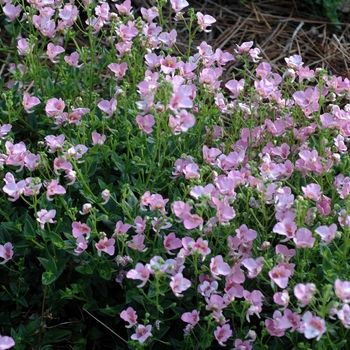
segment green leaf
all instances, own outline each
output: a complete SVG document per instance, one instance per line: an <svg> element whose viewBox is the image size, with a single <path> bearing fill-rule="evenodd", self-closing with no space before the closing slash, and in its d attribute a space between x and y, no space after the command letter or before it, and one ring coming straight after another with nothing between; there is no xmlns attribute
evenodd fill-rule
<svg viewBox="0 0 350 350"><path fill-rule="evenodd" d="M56 273L52 271L47 271L42 274L42 284L44 285L48 285L54 282L58 277Z"/></svg>

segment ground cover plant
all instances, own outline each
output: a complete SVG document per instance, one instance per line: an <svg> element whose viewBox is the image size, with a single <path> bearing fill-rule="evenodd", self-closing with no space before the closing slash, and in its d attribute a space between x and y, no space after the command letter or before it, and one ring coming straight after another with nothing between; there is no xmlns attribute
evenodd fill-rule
<svg viewBox="0 0 350 350"><path fill-rule="evenodd" d="M13 46L5 46L7 74L1 78L0 125L0 160L1 164L0 225L1 288L0 293L0 349L68 348L163 349L213 349L225 347L232 349L345 349L350 338L350 283L348 254L350 246L350 162L346 144L350 135L350 82L320 69L312 70L304 66L300 56L288 56L283 74L274 73L252 41L237 44L234 55L214 49L204 41L198 47L192 48L192 39L216 25L213 17L188 9L186 0L158 1L155 6L134 13L130 1L116 3L113 8L108 3L45 1L22 3L1 0L6 22L5 28L14 38ZM185 23L190 35L187 49L177 47L177 28L165 29L169 19L162 16L165 5L172 9L171 16ZM232 60L241 62L234 77L222 82L223 70Z"/></svg>

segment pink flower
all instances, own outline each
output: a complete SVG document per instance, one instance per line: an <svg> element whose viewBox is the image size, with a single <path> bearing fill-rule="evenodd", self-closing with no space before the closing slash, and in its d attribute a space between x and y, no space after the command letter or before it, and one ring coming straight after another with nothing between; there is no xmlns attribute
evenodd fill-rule
<svg viewBox="0 0 350 350"><path fill-rule="evenodd" d="M296 298L300 301L299 305L300 307L304 307L309 304L312 299L312 298L316 292L316 285L312 283L303 284L299 283L301 284L297 284L294 288L294 294Z"/></svg>
<svg viewBox="0 0 350 350"><path fill-rule="evenodd" d="M217 294L212 294L209 299L206 299L207 304L206 306L206 310L211 311L217 311L219 312L226 307L223 297Z"/></svg>
<svg viewBox="0 0 350 350"><path fill-rule="evenodd" d="M47 54L49 59L54 63L58 63L60 61L58 60L54 60L55 57L61 53L62 53L66 50L64 48L58 45L56 47L54 44L50 43L47 46Z"/></svg>
<svg viewBox="0 0 350 350"><path fill-rule="evenodd" d="M13 21L20 15L21 11L21 5L15 6L13 4L7 3L3 8L3 10L5 14L9 19L7 21L11 22ZM0 348L1 350L1 345Z"/></svg>
<svg viewBox="0 0 350 350"><path fill-rule="evenodd" d="M350 281L346 281L342 282L340 279L336 279L335 284L335 292L338 297L345 303L350 303Z"/></svg>
<svg viewBox="0 0 350 350"><path fill-rule="evenodd" d="M135 333L131 335L131 339L136 340L137 340L142 344L151 336L152 336L151 332L152 326L150 325L145 326L143 325L138 325L136 329L136 333Z"/></svg>
<svg viewBox="0 0 350 350"><path fill-rule="evenodd" d="M153 130L152 126L153 127L155 123L155 119L153 115L149 114L148 114L144 116L139 115L136 117L136 121L141 130L147 134L150 134Z"/></svg>
<svg viewBox="0 0 350 350"><path fill-rule="evenodd" d="M64 56L64 59L67 64L73 67L78 68L82 66L82 63L79 67L78 63L80 56L78 53L79 52L73 52L72 54L68 56Z"/></svg>
<svg viewBox="0 0 350 350"><path fill-rule="evenodd" d="M128 247L134 250L136 250L140 252L145 252L147 249L144 243L145 237L143 234L138 234L131 237L133 238L129 241L127 241L127 243Z"/></svg>
<svg viewBox="0 0 350 350"><path fill-rule="evenodd" d="M228 338L232 336L233 333L230 327L230 325L226 324L221 327L219 325L214 332L214 335L216 339L221 346L227 346L224 344L228 339Z"/></svg>
<svg viewBox="0 0 350 350"><path fill-rule="evenodd" d="M281 288L286 288L288 284L289 278L292 274L290 270L286 269L284 265L279 264L279 265L273 268L269 273L269 275L271 279L271 284L275 283Z"/></svg>
<svg viewBox="0 0 350 350"><path fill-rule="evenodd" d="M129 323L130 324L125 327L127 328L131 328L132 326L137 324L137 319L138 317L136 312L132 307L128 307L125 311L124 309L120 314L120 317L125 321Z"/></svg>
<svg viewBox="0 0 350 350"><path fill-rule="evenodd" d="M65 102L60 98L61 99L54 98L52 98L48 100L46 104L45 110L48 117L54 117L62 114L64 110L65 106Z"/></svg>
<svg viewBox="0 0 350 350"><path fill-rule="evenodd" d="M217 276L220 275L226 276L230 274L231 273L231 269L229 265L225 262L223 261L223 257L220 255L217 256L212 258L210 263L210 267L211 273L214 278L219 279Z"/></svg>
<svg viewBox="0 0 350 350"><path fill-rule="evenodd" d="M106 190L102 191L101 196L103 200L104 201L100 204L104 204L103 205L108 203L109 200L111 195L109 190L108 189L104 189Z"/></svg>
<svg viewBox="0 0 350 350"><path fill-rule="evenodd" d="M144 231L146 227L146 222L148 221L142 219L142 217L138 216L134 219L134 222L135 226L132 226L135 228L135 232L138 234L142 234Z"/></svg>
<svg viewBox="0 0 350 350"><path fill-rule="evenodd" d="M191 230L199 226L200 227L202 227L203 223L203 218L202 218L196 214L191 214L185 213L182 218L183 218L184 227L188 230Z"/></svg>
<svg viewBox="0 0 350 350"><path fill-rule="evenodd" d="M0 265L4 264L8 261L12 259L14 253L13 251L13 247L12 243L8 242L3 245L0 245L0 258L4 259L1 263L0 261ZM0 350L1 348L1 336L0 338Z"/></svg>
<svg viewBox="0 0 350 350"><path fill-rule="evenodd" d="M331 243L332 241L336 236L337 229L337 225L333 223L329 227L327 226L319 226L315 231L322 239L325 243L327 245Z"/></svg>
<svg viewBox="0 0 350 350"><path fill-rule="evenodd" d="M194 326L198 323L199 319L199 316L200 312L196 310L191 311L193 312L187 312L182 314L181 319L183 321L193 326Z"/></svg>
<svg viewBox="0 0 350 350"><path fill-rule="evenodd" d="M200 27L201 31L208 32L212 31L210 30L205 29L210 26L217 21L216 20L216 19L209 15L204 15L200 12L197 12L196 16L197 14L198 23Z"/></svg>
<svg viewBox="0 0 350 350"><path fill-rule="evenodd" d="M36 97L32 97L27 93L25 93L23 97L23 106L26 112L29 113L34 112L30 110L37 105L40 104L40 100Z"/></svg>
<svg viewBox="0 0 350 350"><path fill-rule="evenodd" d="M82 254L87 248L88 244L88 242L85 238L84 236L81 236L77 238L76 243L77 246L74 251L78 255Z"/></svg>
<svg viewBox="0 0 350 350"><path fill-rule="evenodd" d="M73 222L72 225L72 233L73 237L78 238L84 235L86 235L86 238L89 239L91 230L91 228L84 223L78 222Z"/></svg>
<svg viewBox="0 0 350 350"><path fill-rule="evenodd" d="M189 4L186 0L170 0L170 2L174 11L177 13L181 11L184 8L190 5Z"/></svg>
<svg viewBox="0 0 350 350"><path fill-rule="evenodd" d="M119 14L122 15L129 16L131 12L132 7L131 4L131 0L125 0L124 2L120 4L121 5L115 4L115 5L117 9Z"/></svg>
<svg viewBox="0 0 350 350"><path fill-rule="evenodd" d="M97 250L98 255L101 256L101 252L103 251L109 255L111 256L114 255L115 249L114 245L115 243L115 239L111 238L109 239L106 237L105 237L99 241L99 242L95 244L95 246Z"/></svg>
<svg viewBox="0 0 350 350"><path fill-rule="evenodd" d="M66 193L66 191L63 186L59 185L57 179L55 179L50 182L51 183L46 183L47 189L47 191L46 196L49 201L51 201L53 200L52 196L58 194L58 195L62 195Z"/></svg>
<svg viewBox="0 0 350 350"><path fill-rule="evenodd" d="M19 55L26 56L32 51L32 46L31 48L29 42L25 39L19 39L17 43L17 47Z"/></svg>
<svg viewBox="0 0 350 350"><path fill-rule="evenodd" d="M106 100L101 101L98 105L98 108L106 113L110 117L113 115L116 110L117 106L117 100L114 98L113 97L110 101Z"/></svg>
<svg viewBox="0 0 350 350"><path fill-rule="evenodd" d="M89 203L85 203L84 205L83 203L82 211L80 211L78 212L82 215L85 215L89 213L91 211L92 207L93 206Z"/></svg>
<svg viewBox="0 0 350 350"><path fill-rule="evenodd" d="M99 145L99 146L103 145L106 140L106 135L102 135L98 133L95 131L93 131L92 134L92 144L95 145Z"/></svg>
<svg viewBox="0 0 350 350"><path fill-rule="evenodd" d="M0 334L0 350L6 350L11 348L11 347L15 346L15 342L13 338L8 336L1 336Z"/></svg>
<svg viewBox="0 0 350 350"><path fill-rule="evenodd" d="M342 308L342 309L337 312L337 315L339 319L342 323L345 328L350 329L350 307L348 304L344 304Z"/></svg>
<svg viewBox="0 0 350 350"><path fill-rule="evenodd" d="M316 338L316 341L319 341L322 336L326 331L326 327L325 320L320 317L316 316L313 316L311 312L307 311L304 315L302 319L303 325L302 323L301 329L303 332L305 337L308 339Z"/></svg>
<svg viewBox="0 0 350 350"><path fill-rule="evenodd" d="M310 184L305 187L302 186L302 189L304 193L304 198L306 199L310 199L314 201L318 201L321 197L322 193L321 190L321 186L317 184L311 183L313 184Z"/></svg>
<svg viewBox="0 0 350 350"><path fill-rule="evenodd" d="M187 279L183 277L182 273L177 273L175 276L171 277L170 288L171 286L172 290L177 297L181 297L183 296L181 293L191 287L191 282Z"/></svg>
<svg viewBox="0 0 350 350"><path fill-rule="evenodd" d="M262 257L260 257L255 260L252 258L248 258L241 261L242 265L247 268L248 272L248 278L252 279L256 277L261 271L264 266L265 265L261 262L265 259Z"/></svg>
<svg viewBox="0 0 350 350"><path fill-rule="evenodd" d="M53 209L48 211L44 209L43 209L37 212L37 220L40 224L41 228L44 229L44 225L47 223L54 223L57 221L53 221L53 217L54 218L56 214L56 210Z"/></svg>
<svg viewBox="0 0 350 350"><path fill-rule="evenodd" d="M296 231L296 235L293 239L293 240L298 248L312 248L316 240L312 235L312 232L306 228L301 228Z"/></svg>
<svg viewBox="0 0 350 350"><path fill-rule="evenodd" d="M273 299L275 303L284 307L285 308L288 306L289 302L290 299L289 294L287 290L283 290L282 292L278 292L274 294Z"/></svg>
<svg viewBox="0 0 350 350"><path fill-rule="evenodd" d="M141 263L137 263L135 267L135 269L131 269L131 270L127 272L126 277L130 279L135 279L140 280L143 282L141 284L136 287L141 288L147 283L150 275L150 270L145 266Z"/></svg>
<svg viewBox="0 0 350 350"><path fill-rule="evenodd" d="M248 340L244 341L243 341L240 339L236 339L234 345L236 346L231 350L252 350L253 348L253 347Z"/></svg>
<svg viewBox="0 0 350 350"><path fill-rule="evenodd" d="M303 65L302 58L302 57L298 55L294 55L288 58L285 58L285 60L287 64L288 67L293 69L297 71L297 70L301 69L302 65Z"/></svg>
<svg viewBox="0 0 350 350"><path fill-rule="evenodd" d="M181 239L176 237L174 232L169 233L169 235L165 236L164 235L164 239L163 244L168 254L174 254L169 251L175 249L183 247L182 246L182 242Z"/></svg>

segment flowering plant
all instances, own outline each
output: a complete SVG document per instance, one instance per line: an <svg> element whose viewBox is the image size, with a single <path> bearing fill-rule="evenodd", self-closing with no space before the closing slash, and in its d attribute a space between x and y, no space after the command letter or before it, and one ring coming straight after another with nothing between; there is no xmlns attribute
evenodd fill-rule
<svg viewBox="0 0 350 350"><path fill-rule="evenodd" d="M209 31L216 21L213 17L187 9L186 0L159 1L156 7L140 9L140 16L135 17L130 0L115 4L116 12L108 4L85 1L81 4L56 1L32 1L27 6L4 0L1 5L9 23L6 28L18 42L15 47L9 46L8 79L2 80L0 110L0 159L2 183L0 195L0 250L2 281L0 316L1 328L0 347L22 349L66 343L75 348L95 347L212 349L228 345L231 349L328 348L340 349L346 346L350 328L348 252L350 246L349 157L346 144L350 134L350 80L305 67L300 56L288 56L283 74L275 73L251 41L237 45L234 56L213 48L203 41L192 54L191 45L196 32ZM176 46L177 30L165 31L164 7L169 5L177 21L184 21L190 34L188 49L183 52ZM235 61L237 74L226 82L222 80L225 67Z"/></svg>

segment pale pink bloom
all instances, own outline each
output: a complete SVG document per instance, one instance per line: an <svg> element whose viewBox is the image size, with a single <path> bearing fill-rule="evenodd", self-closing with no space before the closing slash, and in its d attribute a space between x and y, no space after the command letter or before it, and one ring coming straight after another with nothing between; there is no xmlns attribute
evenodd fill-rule
<svg viewBox="0 0 350 350"><path fill-rule="evenodd" d="M136 121L139 126L141 130L147 134L149 134L153 131L153 127L155 124L155 119L153 115L149 114L148 114L144 116L139 115L136 117Z"/></svg>
<svg viewBox="0 0 350 350"><path fill-rule="evenodd" d="M103 204L103 205L108 203L109 200L111 195L109 190L108 189L104 189L106 190L102 191L101 196L103 200L104 201L100 203Z"/></svg>
<svg viewBox="0 0 350 350"><path fill-rule="evenodd" d="M217 48L215 52L216 60L218 66L222 66L226 65L227 62L233 61L235 60L233 55L228 52L223 52L221 49Z"/></svg>
<svg viewBox="0 0 350 350"><path fill-rule="evenodd" d="M304 79L310 80L315 77L315 71L310 69L309 67L301 67L297 72L298 77L299 75L299 82L300 84L303 80Z"/></svg>
<svg viewBox="0 0 350 350"><path fill-rule="evenodd" d="M199 316L200 312L196 310L191 311L193 312L187 312L182 314L181 316L181 320L193 326L193 327L197 324L199 320Z"/></svg>
<svg viewBox="0 0 350 350"><path fill-rule="evenodd" d="M300 307L304 307L309 304L313 297L316 292L316 285L312 283L303 284L299 283L301 284L297 284L294 288L294 293L295 297L301 302L298 304Z"/></svg>
<svg viewBox="0 0 350 350"><path fill-rule="evenodd" d="M344 304L342 307L342 309L337 312L337 317L338 315L339 321L340 319L343 325L346 329L350 329L350 307L348 304Z"/></svg>
<svg viewBox="0 0 350 350"><path fill-rule="evenodd" d="M221 346L227 346L224 344L228 339L228 338L232 336L233 333L230 327L230 325L226 324L221 327L219 325L214 332L214 335L216 339Z"/></svg>
<svg viewBox="0 0 350 350"><path fill-rule="evenodd" d="M158 37L159 40L165 45L170 48L171 47L175 44L177 36L177 31L174 29L172 29L169 33L165 32L162 32ZM178 63L177 66L178 68Z"/></svg>
<svg viewBox="0 0 350 350"><path fill-rule="evenodd" d="M290 299L289 294L287 290L283 290L282 292L278 292L274 294L273 299L276 304L283 306L283 308L286 308L288 306Z"/></svg>
<svg viewBox="0 0 350 350"><path fill-rule="evenodd" d="M159 12L157 8L156 7L152 7L148 9L147 9L143 7L141 9L141 13L143 18L146 22L151 23L153 20L154 19L159 16Z"/></svg>
<svg viewBox="0 0 350 350"><path fill-rule="evenodd" d="M216 280L212 281L204 280L198 286L197 291L202 295L207 298L211 297L209 296L211 295L217 291L218 287L218 283Z"/></svg>
<svg viewBox="0 0 350 350"><path fill-rule="evenodd" d="M287 261L295 255L296 253L295 249L289 249L284 245L277 244L275 249L276 253L277 254L281 254L285 260L286 261Z"/></svg>
<svg viewBox="0 0 350 350"><path fill-rule="evenodd" d="M254 63L260 62L258 61L262 59L263 58L258 55L261 53L261 52L259 48L253 48L255 49L250 49L249 52L250 55Z"/></svg>
<svg viewBox="0 0 350 350"><path fill-rule="evenodd" d="M163 199L163 197L159 194L152 194L149 199L149 206L151 210L160 210L158 211L162 214L167 214L167 212L165 210L165 206L169 200L170 199Z"/></svg>
<svg viewBox="0 0 350 350"><path fill-rule="evenodd" d="M105 237L99 241L99 242L95 244L95 246L97 250L98 255L101 256L101 252L103 251L109 255L111 256L114 255L115 249L114 245L115 243L115 239L111 238L109 239L106 237Z"/></svg>
<svg viewBox="0 0 350 350"><path fill-rule="evenodd" d="M91 211L92 207L93 206L89 203L84 203L86 204L83 204L82 210L78 212L82 215L85 215L89 213Z"/></svg>
<svg viewBox="0 0 350 350"><path fill-rule="evenodd" d="M54 63L58 63L60 61L58 60L54 60L55 57L61 53L62 53L66 50L64 48L58 45L56 47L54 44L50 43L47 46L47 54L49 59Z"/></svg>
<svg viewBox="0 0 350 350"><path fill-rule="evenodd" d="M54 159L54 171L56 175L60 175L59 174L58 170L72 170L73 168L72 164L63 158L58 157Z"/></svg>
<svg viewBox="0 0 350 350"><path fill-rule="evenodd" d="M118 221L116 224L115 229L113 235L114 239L115 238L119 235L126 234L129 229L130 229L131 225L129 224L125 224L121 221Z"/></svg>
<svg viewBox="0 0 350 350"><path fill-rule="evenodd" d="M189 128L193 127L195 125L196 121L194 115L190 113L185 110L181 110L180 113L175 116L175 117L171 115L169 117L169 124L168 124L172 131L175 135L180 133L183 132L187 132Z"/></svg>
<svg viewBox="0 0 350 350"><path fill-rule="evenodd" d="M59 9L59 17L62 19L65 26L72 26L73 24L76 20L78 16L79 12L78 8L77 7L70 4L66 4L62 9Z"/></svg>
<svg viewBox="0 0 350 350"><path fill-rule="evenodd" d="M182 220L185 214L191 215L190 210L191 212L191 207L189 204L182 201L176 201L172 203L171 207L173 212L176 216Z"/></svg>
<svg viewBox="0 0 350 350"><path fill-rule="evenodd" d="M44 229L46 223L55 223L57 222L52 219L54 218L56 214L56 210L53 209L48 211L44 209L43 209L37 212L37 220L40 224L41 228Z"/></svg>
<svg viewBox="0 0 350 350"><path fill-rule="evenodd" d="M214 278L219 279L218 277L219 275L226 276L230 274L231 273L231 269L229 265L225 262L224 261L222 256L220 255L217 256L212 258L211 257L210 267L211 273Z"/></svg>
<svg viewBox="0 0 350 350"><path fill-rule="evenodd" d="M99 146L103 145L106 140L106 135L102 135L98 133L95 131L93 131L92 134L92 144L95 145L99 145Z"/></svg>
<svg viewBox="0 0 350 350"><path fill-rule="evenodd" d="M233 95L230 96L235 99L236 99L243 90L244 89L245 81L246 80L242 79L239 81L238 81L234 79L233 80L229 80L225 85L225 86Z"/></svg>
<svg viewBox="0 0 350 350"><path fill-rule="evenodd" d="M143 287L147 282L149 278L150 274L150 270L145 266L141 263L137 263L134 269L129 270L126 275L127 278L141 280L142 282L141 284L136 287L140 288Z"/></svg>
<svg viewBox="0 0 350 350"><path fill-rule="evenodd" d="M79 59L80 56L78 52L73 52L72 54L68 56L64 56L64 59L67 64L73 67L78 68L82 66L82 63L79 67L78 63Z"/></svg>
<svg viewBox="0 0 350 350"><path fill-rule="evenodd" d="M0 245L0 258L4 259L1 263L0 261L0 265L4 264L8 261L12 259L14 253L13 251L13 247L12 243L8 242L3 245ZM0 339L0 350L1 348L1 337Z"/></svg>
<svg viewBox="0 0 350 350"><path fill-rule="evenodd" d="M84 223L78 222L73 222L72 225L72 233L73 237L78 238L81 236L86 235L86 239L89 239L91 230L91 228Z"/></svg>
<svg viewBox="0 0 350 350"><path fill-rule="evenodd" d="M124 309L120 314L120 317L125 321L129 323L130 324L126 326L126 328L130 328L135 325L137 324L137 319L138 317L136 312L132 307L128 307L125 311Z"/></svg>
<svg viewBox="0 0 350 350"><path fill-rule="evenodd" d="M73 112L69 113L68 118L69 124L76 123L77 123L81 120L82 116L83 116L90 112L90 109L88 108L77 108L71 107Z"/></svg>
<svg viewBox="0 0 350 350"><path fill-rule="evenodd" d="M286 330L292 326L292 325L286 316L282 316L281 312L276 310L273 315L273 319L269 319L265 320L265 325L271 336L281 337L284 336Z"/></svg>
<svg viewBox="0 0 350 350"><path fill-rule="evenodd" d="M340 279L336 279L335 284L335 292L337 296L341 299L343 303L350 303L350 281L346 281L342 282Z"/></svg>
<svg viewBox="0 0 350 350"><path fill-rule="evenodd" d="M249 51L253 45L253 41L248 41L250 42L245 42L240 45L240 46L236 44L237 46L237 51L235 48L235 53L237 54L241 54L245 52L249 52Z"/></svg>
<svg viewBox="0 0 350 350"><path fill-rule="evenodd" d="M88 149L85 145L79 144L77 145L72 147L68 149L68 151L64 153L67 158L73 158L77 160L81 158L82 158L83 154L85 154L88 150Z"/></svg>
<svg viewBox="0 0 350 350"><path fill-rule="evenodd" d="M6 154L7 152L8 156L6 159L6 164L9 165L20 166L20 168L15 172L18 172L22 170L25 164L24 160L29 151L27 151L25 143L22 141L16 144L12 144L11 142L7 141L5 142Z"/></svg>
<svg viewBox="0 0 350 350"><path fill-rule="evenodd" d="M197 17L198 23L200 27L200 30L205 32L209 32L212 30L210 30L205 29L210 26L217 21L216 20L216 19L209 15L204 15L200 12L197 12Z"/></svg>
<svg viewBox="0 0 350 350"><path fill-rule="evenodd" d="M46 104L45 110L48 117L54 117L59 115L63 113L65 106L65 102L60 98L61 99L54 98L52 98L48 100Z"/></svg>
<svg viewBox="0 0 350 350"><path fill-rule="evenodd" d="M196 214L191 214L185 213L182 218L183 220L184 226L187 230L191 230L197 227L202 227L203 223L203 218Z"/></svg>
<svg viewBox="0 0 350 350"><path fill-rule="evenodd" d="M123 24L121 24L119 28L116 29L117 35L125 42L130 41L138 34L138 30L135 27L135 23L129 20L127 26Z"/></svg>
<svg viewBox="0 0 350 350"><path fill-rule="evenodd" d="M327 226L319 226L315 231L322 239L325 243L327 245L331 243L336 236L337 229L337 225L333 223L329 227Z"/></svg>
<svg viewBox="0 0 350 350"><path fill-rule="evenodd" d="M152 336L151 332L152 326L150 325L145 326L140 324L139 324L136 329L136 333L135 333L131 335L131 339L136 340L137 340L142 344L150 337Z"/></svg>
<svg viewBox="0 0 350 350"><path fill-rule="evenodd" d="M239 228L234 231L237 233L237 237L240 241L245 243L250 242L256 239L257 237L257 233L255 230L251 229L250 229L244 224L242 224Z"/></svg>
<svg viewBox="0 0 350 350"><path fill-rule="evenodd" d="M57 179L55 179L50 182L51 183L46 183L47 191L46 196L49 201L50 201L54 200L51 197L57 194L60 195L62 195L66 193L66 191L63 186L59 185Z"/></svg>
<svg viewBox="0 0 350 350"><path fill-rule="evenodd" d="M15 6L13 4L7 3L3 8L4 14L8 17L7 21L11 22L13 21L20 15L21 11L21 5Z"/></svg>
<svg viewBox="0 0 350 350"><path fill-rule="evenodd" d="M173 94L169 101L169 103L168 108L176 112L178 109L183 108L192 108L193 106L193 102L191 98L192 92L191 87L187 85L181 85Z"/></svg>
<svg viewBox="0 0 350 350"><path fill-rule="evenodd" d="M7 137L8 132L10 132L12 128L12 125L8 124L3 124L5 125L0 126L0 139L6 139Z"/></svg>
<svg viewBox="0 0 350 350"><path fill-rule="evenodd" d="M244 267L247 268L248 272L248 278L252 279L259 275L259 274L264 266L265 265L261 262L265 260L264 259L263 257L260 257L255 260L252 258L247 258L243 260L241 262Z"/></svg>
<svg viewBox="0 0 350 350"><path fill-rule="evenodd" d="M19 55L25 56L32 52L32 48L29 43L26 39L19 39L17 43L17 47Z"/></svg>
<svg viewBox="0 0 350 350"><path fill-rule="evenodd" d="M42 165L41 162L41 158L39 154L37 155L30 153L25 156L24 161L25 165L28 170L33 171L40 167Z"/></svg>
<svg viewBox="0 0 350 350"><path fill-rule="evenodd" d="M304 315L302 319L302 323L303 323L301 328L303 332L305 337L308 339L316 338L316 341L319 341L322 336L326 331L326 327L325 320L320 317L312 315L311 311L307 311Z"/></svg>
<svg viewBox="0 0 350 350"><path fill-rule="evenodd" d="M279 264L279 265L273 268L269 273L269 275L271 279L271 284L275 283L281 288L286 288L288 284L289 278L292 274L290 270L285 268L285 266Z"/></svg>
<svg viewBox="0 0 350 350"><path fill-rule="evenodd" d="M28 93L24 93L23 99L23 103L22 103L24 108L27 113L30 113L34 111L30 110L37 105L40 104L40 100L36 97L35 96L31 97Z"/></svg>
<svg viewBox="0 0 350 350"><path fill-rule="evenodd" d="M1 336L0 334L0 350L6 350L11 348L11 347L15 346L15 342L13 338L8 336Z"/></svg>
<svg viewBox="0 0 350 350"><path fill-rule="evenodd" d="M222 310L227 306L224 302L224 298L217 294L213 294L210 296L211 297L206 299L207 304L206 306L206 310L211 311L216 311L220 312Z"/></svg>
<svg viewBox="0 0 350 350"><path fill-rule="evenodd" d="M240 339L236 339L234 345L236 346L231 350L252 350L253 348L253 347L250 343L250 341L246 340L247 341L243 341Z"/></svg>
<svg viewBox="0 0 350 350"><path fill-rule="evenodd" d="M122 15L129 16L131 13L132 6L131 5L131 0L125 0L124 2L120 4L121 5L115 4L115 5L117 9L119 14Z"/></svg>
<svg viewBox="0 0 350 350"><path fill-rule="evenodd" d="M128 68L128 64L125 62L124 62L120 64L114 63L110 63L107 67L114 73L116 78L119 80L124 76ZM115 102L115 107L116 105L116 100Z"/></svg>
<svg viewBox="0 0 350 350"><path fill-rule="evenodd" d="M177 297L181 297L183 296L181 293L191 287L191 282L187 279L183 277L182 273L177 273L176 275L171 277L170 288L171 286L172 290Z"/></svg>
<svg viewBox="0 0 350 350"><path fill-rule="evenodd" d="M106 100L101 101L98 105L98 108L109 115L110 118L114 113L116 111L117 105L117 100L114 98L113 97L110 101Z"/></svg>
<svg viewBox="0 0 350 350"><path fill-rule="evenodd" d="M199 179L200 177L200 175L198 171L199 167L196 163L191 163L187 165L186 165L183 170L182 172L184 173L186 179Z"/></svg>
<svg viewBox="0 0 350 350"><path fill-rule="evenodd" d="M298 55L294 55L287 58L285 58L285 60L287 64L288 67L293 69L297 71L302 68L302 67L304 63L302 61L302 57Z"/></svg>
<svg viewBox="0 0 350 350"><path fill-rule="evenodd" d="M210 164L214 166L217 162L216 158L223 152L217 148L208 148L205 144L202 149L203 155L203 159L205 162Z"/></svg>
<svg viewBox="0 0 350 350"><path fill-rule="evenodd" d="M163 58L160 59L160 63L162 72L165 74L169 74L174 72L177 67L177 62L176 57L172 57L168 55L167 57Z"/></svg>
<svg viewBox="0 0 350 350"><path fill-rule="evenodd" d="M77 247L75 248L74 252L78 255L82 254L87 248L88 246L88 242L85 238L84 236L79 236L76 241L76 243Z"/></svg>
<svg viewBox="0 0 350 350"><path fill-rule="evenodd" d="M297 228L297 227L296 223L292 220L289 218L287 217L282 220L282 221L275 224L273 228L273 232L278 234L281 235L286 236L286 238L284 241L291 239L295 237L295 232Z"/></svg>
<svg viewBox="0 0 350 350"><path fill-rule="evenodd" d="M314 201L318 201L321 197L322 193L321 190L321 186L317 184L313 183L312 184L308 184L306 187L302 186L302 190L304 193L304 198L306 199L310 199Z"/></svg>
<svg viewBox="0 0 350 350"><path fill-rule="evenodd" d="M127 243L128 247L134 250L136 250L140 252L145 252L147 249L144 243L145 237L143 234L138 234L131 237L133 238L129 241L127 241Z"/></svg>
<svg viewBox="0 0 350 350"><path fill-rule="evenodd" d="M186 0L170 0L170 2L174 11L177 13L181 11L184 8L190 5L189 4Z"/></svg>
<svg viewBox="0 0 350 350"><path fill-rule="evenodd" d="M26 182L22 180L17 183L16 183L15 179L12 174L8 172L5 176L4 180L6 184L3 188L3 191L13 198L9 198L9 200L13 202L17 200L22 194L24 191L25 183Z"/></svg>
<svg viewBox="0 0 350 350"><path fill-rule="evenodd" d="M298 248L312 248L316 240L312 235L312 232L306 228L301 228L296 231L296 234L293 240Z"/></svg>
<svg viewBox="0 0 350 350"><path fill-rule="evenodd" d="M172 232L168 235L164 236L163 244L168 254L175 254L170 252L171 250L180 248L182 247L182 243L181 239L176 237L174 232Z"/></svg>
<svg viewBox="0 0 350 350"><path fill-rule="evenodd" d="M143 221L142 217L138 216L134 219L134 222L135 226L132 226L135 228L135 232L139 234L142 234L144 231L146 227L146 223L147 221L145 218Z"/></svg>
<svg viewBox="0 0 350 350"><path fill-rule="evenodd" d="M229 221L233 219L236 215L235 210L230 206L214 197L213 196L212 200L217 210L216 215L220 223L224 223Z"/></svg>

